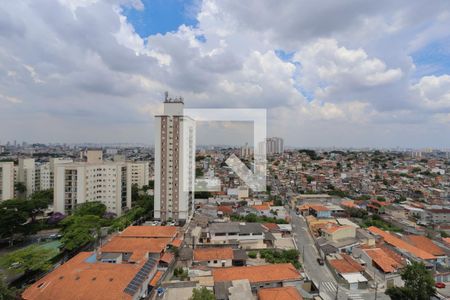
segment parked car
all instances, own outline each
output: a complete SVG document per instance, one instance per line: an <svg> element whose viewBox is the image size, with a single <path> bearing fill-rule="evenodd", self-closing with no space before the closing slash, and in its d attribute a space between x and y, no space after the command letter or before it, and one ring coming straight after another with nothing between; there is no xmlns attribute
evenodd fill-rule
<svg viewBox="0 0 450 300"><path fill-rule="evenodd" d="M324 260L321 258L317 258L317 261L319 265L324 265Z"/></svg>
<svg viewBox="0 0 450 300"><path fill-rule="evenodd" d="M435 282L435 287L438 288L444 288L447 286L445 284L441 282L437 282L436 284Z"/></svg>

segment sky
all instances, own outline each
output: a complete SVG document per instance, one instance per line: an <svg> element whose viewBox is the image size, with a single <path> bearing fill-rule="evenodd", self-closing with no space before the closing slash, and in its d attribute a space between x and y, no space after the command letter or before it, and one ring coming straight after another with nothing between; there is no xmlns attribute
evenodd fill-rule
<svg viewBox="0 0 450 300"><path fill-rule="evenodd" d="M183 97L187 108L267 108L267 135L284 137L286 145L301 147L427 147L450 148L450 1L402 0L395 1L325 0L321 1L227 0L24 0L20 1L5 1L0 7L0 144L8 141L48 142L153 143L153 116L161 112L164 92ZM242 144L252 134L237 125L225 128L219 124L200 131L199 142L203 144Z"/></svg>

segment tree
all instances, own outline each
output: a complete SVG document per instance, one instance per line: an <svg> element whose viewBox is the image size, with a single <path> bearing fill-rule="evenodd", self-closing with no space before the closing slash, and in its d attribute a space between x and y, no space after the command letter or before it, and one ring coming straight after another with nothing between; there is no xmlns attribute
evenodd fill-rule
<svg viewBox="0 0 450 300"><path fill-rule="evenodd" d="M22 182L17 182L16 184L15 182L14 188L15 186L15 190L18 194L22 194L25 193L27 189L25 184Z"/></svg>
<svg viewBox="0 0 450 300"><path fill-rule="evenodd" d="M137 201L139 196L139 189L137 184L133 184L131 187L131 200L133 203Z"/></svg>
<svg viewBox="0 0 450 300"><path fill-rule="evenodd" d="M212 291L209 290L205 287L201 287L203 288L195 288L193 289L193 293L189 300L215 300L215 297Z"/></svg>
<svg viewBox="0 0 450 300"><path fill-rule="evenodd" d="M105 214L106 210L106 205L98 201L93 201L95 202L87 202L80 205L76 207L75 215L80 216L84 216L91 215L101 217Z"/></svg>
<svg viewBox="0 0 450 300"><path fill-rule="evenodd" d="M25 273L35 271L43 272L44 271L48 271L52 266L49 260L58 254L58 250L50 248L45 248L37 245L33 245L28 247L8 253L0 258L0 266L5 269L14 274Z"/></svg>
<svg viewBox="0 0 450 300"><path fill-rule="evenodd" d="M63 225L61 242L64 249L70 251L81 247L95 240L94 234L98 234L101 224L101 220L99 216L93 215L74 215L64 219L61 223L62 227Z"/></svg>
<svg viewBox="0 0 450 300"><path fill-rule="evenodd" d="M10 300L19 299L19 298L16 291L14 289L10 288L2 281L4 280L0 280L0 300Z"/></svg>
<svg viewBox="0 0 450 300"><path fill-rule="evenodd" d="M390 288L386 290L386 294L387 294L393 299L400 299L423 300L428 300L437 293L434 284L435 284L433 276L431 271L427 270L425 266L422 262L412 262L412 264L407 266L403 269L401 273L401 277L405 283L405 285L403 288L395 287Z"/></svg>
<svg viewBox="0 0 450 300"><path fill-rule="evenodd" d="M12 245L14 241L14 235L18 233L23 233L23 225L27 220L27 214L23 212L13 208L0 207L0 238L10 238L10 244Z"/></svg>

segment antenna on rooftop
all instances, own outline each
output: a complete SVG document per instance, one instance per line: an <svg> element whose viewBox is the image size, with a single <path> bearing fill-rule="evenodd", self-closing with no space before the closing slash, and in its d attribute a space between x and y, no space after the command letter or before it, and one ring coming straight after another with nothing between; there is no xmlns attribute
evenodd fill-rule
<svg viewBox="0 0 450 300"><path fill-rule="evenodd" d="M167 102L169 100L168 91L165 91L165 101Z"/></svg>

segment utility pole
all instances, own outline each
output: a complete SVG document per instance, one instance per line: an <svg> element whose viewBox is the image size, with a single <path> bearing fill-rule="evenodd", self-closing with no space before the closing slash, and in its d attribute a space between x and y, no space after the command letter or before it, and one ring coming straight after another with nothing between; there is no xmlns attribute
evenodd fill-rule
<svg viewBox="0 0 450 300"><path fill-rule="evenodd" d="M377 298L378 283L379 282L376 282L375 291L375 298L374 299L376 300Z"/></svg>
<svg viewBox="0 0 450 300"><path fill-rule="evenodd" d="M338 299L339 286L337 282L336 283L336 293L335 300L339 300Z"/></svg>

